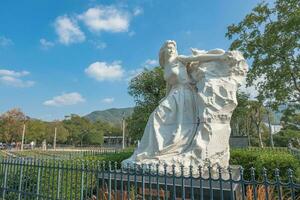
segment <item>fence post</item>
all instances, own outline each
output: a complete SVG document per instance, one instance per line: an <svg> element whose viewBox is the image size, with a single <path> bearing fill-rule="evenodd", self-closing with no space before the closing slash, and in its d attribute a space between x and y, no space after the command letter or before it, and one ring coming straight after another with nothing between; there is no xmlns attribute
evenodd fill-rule
<svg viewBox="0 0 300 200"><path fill-rule="evenodd" d="M228 170L229 176L230 182L229 180L230 186L230 199L233 200L234 198L233 183L232 169L229 165Z"/></svg>
<svg viewBox="0 0 300 200"><path fill-rule="evenodd" d="M138 164L134 163L134 198L137 199L137 192L138 188L137 179L137 165Z"/></svg>
<svg viewBox="0 0 300 200"><path fill-rule="evenodd" d="M18 196L18 200L22 199L21 198L22 186L23 172L23 167L26 162L22 157L22 159L20 161L20 166L21 164L20 168L21 166L20 171L20 178L19 183ZM25 162L23 162L24 160Z"/></svg>
<svg viewBox="0 0 300 200"><path fill-rule="evenodd" d="M3 196L2 196L4 200L5 198L6 193L7 181L8 167L8 160L6 159L4 160L5 166L5 171L4 180L4 184L3 188L4 186L3 192Z"/></svg>
<svg viewBox="0 0 300 200"><path fill-rule="evenodd" d="M158 195L160 195L159 186L159 165L157 162L156 167L156 175L155 173L156 179L156 192L157 196L156 194L157 200L160 200L160 196Z"/></svg>
<svg viewBox="0 0 300 200"><path fill-rule="evenodd" d="M117 176L116 178L117 174L117 162L115 162L114 165L114 172L113 170L114 176L114 199L116 200L117 198L117 192L118 194L117 185Z"/></svg>
<svg viewBox="0 0 300 200"><path fill-rule="evenodd" d="M256 186L255 173L255 168L253 167L250 168L251 178L251 182L253 189L254 194L252 195L254 195L254 199L256 200L257 198L257 190Z"/></svg>
<svg viewBox="0 0 300 200"><path fill-rule="evenodd" d="M191 195L190 199L193 200L194 200L194 193L193 178L193 167L194 166L190 165L190 178L189 176L190 180L190 188L191 192L190 190L190 197Z"/></svg>
<svg viewBox="0 0 300 200"><path fill-rule="evenodd" d="M81 187L80 196L80 200L83 200L84 184L84 172L85 166L83 161L81 161Z"/></svg>
<svg viewBox="0 0 300 200"><path fill-rule="evenodd" d="M109 165L108 168L109 166L108 173L108 200L111 200L111 161L109 161Z"/></svg>
<svg viewBox="0 0 300 200"><path fill-rule="evenodd" d="M61 167L61 162L59 162L58 165L58 173L57 188L57 199L60 199L60 195L61 181L61 171L62 165Z"/></svg>
<svg viewBox="0 0 300 200"><path fill-rule="evenodd" d="M281 190L280 175L279 174L280 172L278 168L276 168L275 171L275 178L276 182L275 180L276 187L278 188L278 200L281 200L282 198Z"/></svg>
<svg viewBox="0 0 300 200"><path fill-rule="evenodd" d="M262 169L263 175L263 180L265 192L265 196L266 200L269 200L268 184L267 171L267 169L263 167L263 171Z"/></svg>
<svg viewBox="0 0 300 200"><path fill-rule="evenodd" d="M129 163L127 163L127 200L130 200L130 173L131 167Z"/></svg>
<svg viewBox="0 0 300 200"><path fill-rule="evenodd" d="M202 175L202 167L200 164L198 167L199 179L200 183L199 188L200 186L200 199L203 200L204 195L203 194L203 187L202 178L203 180Z"/></svg>
<svg viewBox="0 0 300 200"><path fill-rule="evenodd" d="M98 200L99 196L99 187L100 189L99 183L100 175L99 177L100 166L100 162L101 161L97 160L97 164L95 172L97 173L95 173L96 181L96 197Z"/></svg>
<svg viewBox="0 0 300 200"><path fill-rule="evenodd" d="M288 183L290 187L291 191L291 194L292 200L295 200L296 199L295 194L294 184L293 179L293 171L292 169L288 169Z"/></svg>
<svg viewBox="0 0 300 200"><path fill-rule="evenodd" d="M145 167L143 167L147 165L142 164L141 167L142 168L141 171L142 175L141 173L142 179L142 200L146 199L145 198L145 180L144 179Z"/></svg>
<svg viewBox="0 0 300 200"><path fill-rule="evenodd" d="M37 184L37 188L36 192L37 194L37 198L36 199L38 200L39 198L40 183L41 170L40 161L39 159L38 161L38 171Z"/></svg>
<svg viewBox="0 0 300 200"><path fill-rule="evenodd" d="M244 182L245 184L244 175L244 168L241 166L239 169L240 176L240 180L242 189L242 200L246 199L245 198L245 197L246 191L245 193L246 189L245 186Z"/></svg>
<svg viewBox="0 0 300 200"><path fill-rule="evenodd" d="M167 200L168 196L167 198L168 191L167 184L167 164L165 164L163 165L164 175L164 191L165 189L164 194L164 200Z"/></svg>
<svg viewBox="0 0 300 200"><path fill-rule="evenodd" d="M121 192L121 199L124 200L124 193L123 189L124 191L123 180L123 166L122 163L120 169L121 181L120 179L121 183L120 182L121 186L120 184L121 190L120 189Z"/></svg>
<svg viewBox="0 0 300 200"><path fill-rule="evenodd" d="M181 177L181 187L182 199L185 199L185 184L184 169L184 165L182 164L180 165Z"/></svg>

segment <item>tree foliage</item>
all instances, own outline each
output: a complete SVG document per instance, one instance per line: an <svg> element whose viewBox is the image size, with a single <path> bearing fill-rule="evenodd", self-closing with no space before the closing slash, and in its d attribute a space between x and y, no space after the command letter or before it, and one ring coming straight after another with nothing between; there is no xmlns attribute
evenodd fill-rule
<svg viewBox="0 0 300 200"><path fill-rule="evenodd" d="M226 35L229 39L234 39L230 48L239 50L243 52L245 57L253 61L252 66L249 71L247 78L247 85L254 85L258 80L257 88L262 99L274 99L272 106L276 108L279 104L289 102L300 103L300 26L300 4L299 0L277 0L273 3L268 3L264 2L257 5L242 21L237 24L233 24L229 26Z"/></svg>
<svg viewBox="0 0 300 200"><path fill-rule="evenodd" d="M121 127L115 126L106 122L98 121L92 122L85 118L74 114L72 114L65 119L61 121L57 121L47 122L40 120L36 119L32 119L26 116L20 109L14 108L0 115L0 142L8 143L21 141L22 133L24 123L26 126L25 139L25 143L29 143L34 140L38 145L44 140L51 144L54 142L55 128L57 131L56 140L57 144L87 145L98 145L103 143L103 135L121 135Z"/></svg>
<svg viewBox="0 0 300 200"><path fill-rule="evenodd" d="M270 130L266 127L265 122L267 121L268 115L267 109L260 101L254 100L250 100L248 95L242 92L237 94L238 105L232 115L230 125L231 123L231 133L233 136L240 135L248 136L248 144L251 146L259 146L263 147L267 144L270 144Z"/></svg>
<svg viewBox="0 0 300 200"><path fill-rule="evenodd" d="M237 93L238 106L236 108L233 112L231 119L231 123L230 121L231 127L232 135L244 135L249 136L250 132L252 131L251 127L250 110L249 103L250 105L249 97L247 94L243 93Z"/></svg>
<svg viewBox="0 0 300 200"><path fill-rule="evenodd" d="M147 121L150 115L158 105L160 100L165 96L166 90L166 85L165 81L163 77L163 70L161 67L157 67L151 70L145 69L143 72L131 80L129 86L129 93L134 99L136 103L136 107L134 109L132 116L127 119L127 125L129 133L132 139L136 140L140 139L143 134Z"/></svg>
<svg viewBox="0 0 300 200"><path fill-rule="evenodd" d="M299 105L290 105L285 109L281 118L281 123L283 127L282 128L279 133L277 133L274 137L274 141L276 146L287 146L291 142L294 147L300 148L300 114L299 109L300 109Z"/></svg>
<svg viewBox="0 0 300 200"><path fill-rule="evenodd" d="M289 105L284 111L281 120L283 126L283 130L289 129L294 130L300 131L300 105Z"/></svg>
<svg viewBox="0 0 300 200"><path fill-rule="evenodd" d="M23 126L27 118L23 112L19 109L17 107L6 112L0 116L0 125L1 135L1 139L6 142L10 142L15 141L20 139L21 137Z"/></svg>

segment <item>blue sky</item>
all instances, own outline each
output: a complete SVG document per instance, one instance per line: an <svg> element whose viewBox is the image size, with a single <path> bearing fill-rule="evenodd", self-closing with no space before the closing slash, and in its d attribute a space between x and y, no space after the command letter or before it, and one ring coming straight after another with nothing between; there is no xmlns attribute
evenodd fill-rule
<svg viewBox="0 0 300 200"><path fill-rule="evenodd" d="M189 48L209 49L218 48L228 49L230 42L225 38L226 26L238 22L260 1L254 0L214 0L210 1L188 0L138 0L124 1L70 0L22 0L2 0L0 4L0 114L14 107L19 107L29 116L46 120L62 119L66 115L73 113L83 115L95 110L101 110L113 107L125 107L134 106L134 100L127 94L128 80L144 67L151 67L157 64L157 55L160 47L166 39L176 40L180 54L189 54Z"/></svg>

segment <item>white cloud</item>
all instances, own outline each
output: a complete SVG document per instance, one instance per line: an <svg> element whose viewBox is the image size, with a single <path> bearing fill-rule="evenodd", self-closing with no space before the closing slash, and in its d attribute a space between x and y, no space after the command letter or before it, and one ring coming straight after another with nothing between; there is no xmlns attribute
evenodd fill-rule
<svg viewBox="0 0 300 200"><path fill-rule="evenodd" d="M73 93L66 93L59 96L56 96L51 99L44 102L43 105L50 106L63 106L74 105L80 103L85 102L85 99L80 94L76 92L71 92Z"/></svg>
<svg viewBox="0 0 300 200"><path fill-rule="evenodd" d="M19 72L11 70L1 69L0 70L0 76L7 76L16 77L20 77L25 76L31 74L27 71L21 71Z"/></svg>
<svg viewBox="0 0 300 200"><path fill-rule="evenodd" d="M106 104L110 104L114 102L114 98L110 97L108 98L106 98L102 99L102 102Z"/></svg>
<svg viewBox="0 0 300 200"><path fill-rule="evenodd" d="M96 49L101 49L101 50L106 48L107 46L107 44L105 42L97 41L90 40L89 42L93 45L94 45Z"/></svg>
<svg viewBox="0 0 300 200"><path fill-rule="evenodd" d="M151 68L159 65L157 60L151 59L147 59L142 65L144 66L142 67Z"/></svg>
<svg viewBox="0 0 300 200"><path fill-rule="evenodd" d="M133 15L136 16L143 14L143 9L139 7L136 7L133 11Z"/></svg>
<svg viewBox="0 0 300 200"><path fill-rule="evenodd" d="M49 41L43 38L41 38L40 41L40 45L41 45L43 49L48 49L54 46L55 45L54 42Z"/></svg>
<svg viewBox="0 0 300 200"><path fill-rule="evenodd" d="M7 46L13 45L13 44L12 40L4 36L0 36L0 46L4 47Z"/></svg>
<svg viewBox="0 0 300 200"><path fill-rule="evenodd" d="M97 7L89 8L87 11L80 15L78 15L78 19L82 20L89 29L94 32L99 32L103 31L112 32L124 32L128 31L129 26L130 22L130 14L127 12L123 10L117 8L113 6L99 6Z"/></svg>
<svg viewBox="0 0 300 200"><path fill-rule="evenodd" d="M121 63L120 61L116 61L111 64L109 64L105 62L98 62L92 63L89 67L85 69L85 73L90 77L95 79L99 81L110 80L120 80L124 75L124 71L121 65Z"/></svg>
<svg viewBox="0 0 300 200"><path fill-rule="evenodd" d="M33 81L25 81L21 79L9 76L0 76L0 83L1 83L5 85L16 87L30 87L34 85L36 83Z"/></svg>
<svg viewBox="0 0 300 200"><path fill-rule="evenodd" d="M2 69L0 69L0 84L3 85L11 86L16 87L30 87L34 85L35 83L34 81L24 80L21 78L30 74L28 71L17 71Z"/></svg>
<svg viewBox="0 0 300 200"><path fill-rule="evenodd" d="M157 66L159 65L157 60L151 59L147 59L146 61L141 64L141 67L133 70L128 71L127 75L127 79L125 80L129 81L143 72L145 68L148 69L152 69L152 68Z"/></svg>
<svg viewBox="0 0 300 200"><path fill-rule="evenodd" d="M59 16L56 20L54 24L56 32L58 35L60 44L61 43L67 45L74 43L79 43L85 41L85 35L80 29L76 21L71 19L67 16Z"/></svg>

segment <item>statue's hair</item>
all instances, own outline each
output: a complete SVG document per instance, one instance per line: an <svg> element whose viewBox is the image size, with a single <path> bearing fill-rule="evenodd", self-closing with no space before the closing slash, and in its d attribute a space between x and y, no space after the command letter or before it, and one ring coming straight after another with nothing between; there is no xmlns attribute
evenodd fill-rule
<svg viewBox="0 0 300 200"><path fill-rule="evenodd" d="M173 40L169 40L165 41L165 42L160 49L159 54L159 62L160 66L164 67L166 61L165 60L165 51L168 44L173 44L177 50L177 46L175 41Z"/></svg>

